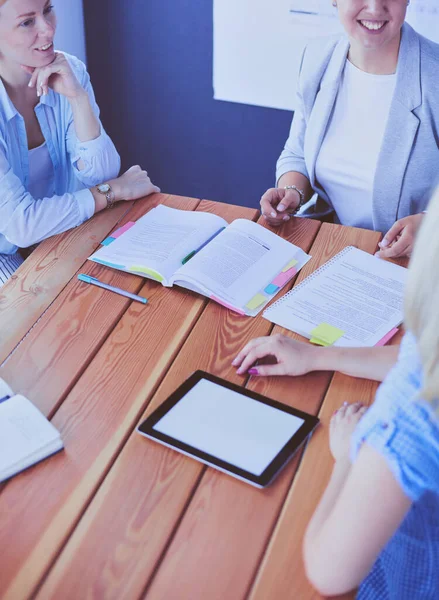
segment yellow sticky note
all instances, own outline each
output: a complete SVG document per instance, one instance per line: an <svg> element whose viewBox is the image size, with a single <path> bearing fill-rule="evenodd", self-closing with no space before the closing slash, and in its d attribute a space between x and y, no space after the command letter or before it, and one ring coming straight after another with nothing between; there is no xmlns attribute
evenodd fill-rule
<svg viewBox="0 0 439 600"><path fill-rule="evenodd" d="M247 303L246 308L249 310L255 310L261 306L262 304L266 302L267 298L263 295L259 293L258 293Z"/></svg>
<svg viewBox="0 0 439 600"><path fill-rule="evenodd" d="M137 273L141 274L142 273L147 275L153 279L157 281L161 282L164 280L163 276L158 273L157 271L139 265L129 266L128 270Z"/></svg>
<svg viewBox="0 0 439 600"><path fill-rule="evenodd" d="M298 262L296 259L292 259L282 270L282 272L285 272L289 270L294 267L294 266L298 264Z"/></svg>
<svg viewBox="0 0 439 600"><path fill-rule="evenodd" d="M323 346L331 346L344 335L344 331L337 328L326 323L322 323L311 331L311 343Z"/></svg>

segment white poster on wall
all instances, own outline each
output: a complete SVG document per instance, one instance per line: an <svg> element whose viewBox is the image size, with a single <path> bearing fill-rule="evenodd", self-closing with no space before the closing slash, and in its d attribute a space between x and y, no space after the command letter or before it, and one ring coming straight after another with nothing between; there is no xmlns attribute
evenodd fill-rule
<svg viewBox="0 0 439 600"><path fill-rule="evenodd" d="M288 110L293 110L300 57L304 46L309 39L342 31L335 9L329 0L244 0L214 0L214 50L213 81L214 99ZM413 0L408 12L408 20L419 32L439 43L439 0Z"/></svg>

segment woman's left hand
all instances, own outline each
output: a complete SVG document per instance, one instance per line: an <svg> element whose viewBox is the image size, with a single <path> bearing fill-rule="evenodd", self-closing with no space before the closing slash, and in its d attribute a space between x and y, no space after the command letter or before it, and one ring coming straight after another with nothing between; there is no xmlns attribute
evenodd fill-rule
<svg viewBox="0 0 439 600"><path fill-rule="evenodd" d="M367 410L366 406L359 402L352 404L345 402L333 415L330 422L329 441L330 449L334 459L336 462L340 461L349 460L351 437L358 423Z"/></svg>
<svg viewBox="0 0 439 600"><path fill-rule="evenodd" d="M379 244L380 250L375 254L381 258L387 258L410 257L412 253L417 233L423 221L424 213L417 214L405 217L399 220L393 225Z"/></svg>
<svg viewBox="0 0 439 600"><path fill-rule="evenodd" d="M58 52L53 62L45 67L38 68L34 68L22 65L23 69L32 75L29 83L29 87L36 87L38 97L47 94L50 86L56 93L64 96L70 100L77 98L86 93L73 72L67 60L63 54Z"/></svg>

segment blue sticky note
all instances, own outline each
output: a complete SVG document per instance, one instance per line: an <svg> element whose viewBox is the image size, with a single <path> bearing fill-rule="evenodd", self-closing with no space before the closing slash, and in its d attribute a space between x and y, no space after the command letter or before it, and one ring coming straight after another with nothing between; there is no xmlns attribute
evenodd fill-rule
<svg viewBox="0 0 439 600"><path fill-rule="evenodd" d="M113 268L124 270L125 268L125 266L112 263L100 259L92 258L93 261L103 265L106 266Z"/></svg>
<svg viewBox="0 0 439 600"><path fill-rule="evenodd" d="M116 239L112 237L108 237L100 243L102 244L100 245L107 246L109 245Z"/></svg>
<svg viewBox="0 0 439 600"><path fill-rule="evenodd" d="M265 288L265 293L272 295L278 292L280 288L274 284L272 283Z"/></svg>

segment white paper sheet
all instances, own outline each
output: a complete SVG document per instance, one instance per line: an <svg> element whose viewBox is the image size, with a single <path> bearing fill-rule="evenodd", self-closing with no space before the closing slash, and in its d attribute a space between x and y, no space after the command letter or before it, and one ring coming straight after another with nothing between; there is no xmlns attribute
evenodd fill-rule
<svg viewBox="0 0 439 600"><path fill-rule="evenodd" d="M355 248L350 247L334 260L330 261L318 271L264 312L263 316L273 322L309 338L312 330L323 323L328 324L341 330L345 334L333 345L346 347L365 346L374 346L390 331L399 325L403 319L403 307L404 289L408 271L404 268L378 258Z"/></svg>

